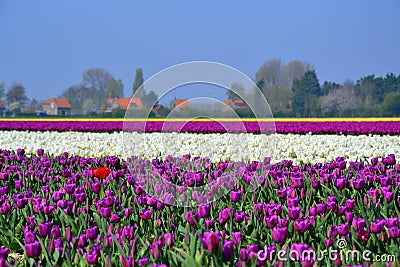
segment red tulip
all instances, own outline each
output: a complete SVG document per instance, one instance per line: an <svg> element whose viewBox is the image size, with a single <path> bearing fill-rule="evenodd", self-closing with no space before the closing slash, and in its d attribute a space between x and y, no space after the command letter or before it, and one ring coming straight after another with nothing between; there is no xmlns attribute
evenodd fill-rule
<svg viewBox="0 0 400 267"><path fill-rule="evenodd" d="M93 169L92 170L92 174L93 176L101 179L105 179L110 173L110 169L107 167L99 167L101 168Z"/></svg>

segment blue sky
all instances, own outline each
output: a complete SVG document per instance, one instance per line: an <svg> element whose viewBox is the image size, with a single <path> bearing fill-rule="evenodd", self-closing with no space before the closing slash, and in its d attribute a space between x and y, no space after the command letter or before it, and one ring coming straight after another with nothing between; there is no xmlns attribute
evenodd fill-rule
<svg viewBox="0 0 400 267"><path fill-rule="evenodd" d="M347 79L355 80L371 73L381 76L389 72L400 74L400 0L376 1L365 0L313 1L159 1L53 1L1 0L0 5L0 82L5 82L7 89L13 81L21 82L26 88L28 97L41 100L59 95L70 86L80 83L83 71L92 67L103 67L122 80L125 86L125 95L129 97L136 68L143 67L145 79L169 66L184 62L197 60L214 61L230 65L252 78L265 61L275 58L281 59L284 63L296 59L306 61L314 65L320 82L327 80L341 83Z"/></svg>

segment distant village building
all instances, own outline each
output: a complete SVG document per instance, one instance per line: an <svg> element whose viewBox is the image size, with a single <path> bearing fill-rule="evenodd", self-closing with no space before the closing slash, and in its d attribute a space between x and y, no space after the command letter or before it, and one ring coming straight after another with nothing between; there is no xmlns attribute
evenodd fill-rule
<svg viewBox="0 0 400 267"><path fill-rule="evenodd" d="M233 109L246 109L247 107L245 103L242 99L236 99L234 100L228 99L223 102L226 106L228 106Z"/></svg>
<svg viewBox="0 0 400 267"><path fill-rule="evenodd" d="M135 110L139 110L144 109L144 106L140 98L108 98L102 107L103 112L108 113L112 112L112 111L120 109L121 110L128 110L126 109Z"/></svg>
<svg viewBox="0 0 400 267"><path fill-rule="evenodd" d="M70 116L71 114L71 106L69 102L66 98L50 98L43 102L43 103L42 107L44 112L48 115L66 116Z"/></svg>
<svg viewBox="0 0 400 267"><path fill-rule="evenodd" d="M171 110L177 107L179 109L190 108L190 105L188 101L186 100L188 99L176 99L176 98L172 101L171 106Z"/></svg>
<svg viewBox="0 0 400 267"><path fill-rule="evenodd" d="M0 97L0 116L4 116L5 114L5 112L6 106L4 102Z"/></svg>

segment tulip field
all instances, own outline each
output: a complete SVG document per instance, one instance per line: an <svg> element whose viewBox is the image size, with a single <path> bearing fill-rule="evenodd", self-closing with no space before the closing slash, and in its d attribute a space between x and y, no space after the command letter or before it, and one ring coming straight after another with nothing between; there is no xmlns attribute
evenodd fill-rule
<svg viewBox="0 0 400 267"><path fill-rule="evenodd" d="M145 144L137 144L133 155L124 156L121 131L123 120L34 120L30 121L7 119L0 122L0 266L239 266L399 266L400 247L400 120L330 121L307 120L301 121L277 120L275 133L271 135L275 141L274 154L264 154L263 135L253 120L244 121L246 132L235 131L227 133L216 123L201 121L185 124L185 129L177 129L172 122L163 128L163 122L151 119L143 129L144 122L131 122L139 125L133 136L139 142L144 135L148 138ZM223 146L232 140L240 140L248 137L245 151L240 144ZM211 140L217 143L213 146L204 145Z"/></svg>

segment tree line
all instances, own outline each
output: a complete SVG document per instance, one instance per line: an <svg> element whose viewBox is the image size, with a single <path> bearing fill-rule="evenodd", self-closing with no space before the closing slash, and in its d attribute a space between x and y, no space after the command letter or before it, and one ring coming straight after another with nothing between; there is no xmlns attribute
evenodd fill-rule
<svg viewBox="0 0 400 267"><path fill-rule="evenodd" d="M347 80L341 83L326 81L320 83L314 66L307 62L296 60L285 63L278 59L271 59L262 64L255 75L256 90L260 90L267 100L275 117L384 117L400 116L400 74L389 73L382 77L378 77L373 74L362 77L356 81ZM101 113L102 108L107 98L119 98L124 97L124 86L121 79L116 79L110 72L103 68L92 68L85 71L82 75L82 80L79 84L71 86L62 92L59 96L67 98L72 107L72 114L77 115L88 116ZM7 105L7 111L17 115L31 114L41 109L42 102L34 98L28 99L25 88L21 83L15 82L6 90L5 83L0 83L0 98L4 99ZM141 98L143 104L147 107L152 107L156 102L158 97L154 91L146 92L142 86L144 81L142 68L137 68L131 92ZM241 110L237 113L243 117L252 117L251 111ZM228 90L227 97L233 100L239 97ZM236 91L241 88L239 84L232 84Z"/></svg>
<svg viewBox="0 0 400 267"><path fill-rule="evenodd" d="M256 74L256 79L257 85L268 101L275 117L385 117L400 116L400 74L387 73L385 77L378 77L373 74L362 77L356 81L346 80L342 84L326 81L320 83L315 70L313 66L306 62L294 61L284 64L278 59L273 59L264 63L260 68Z"/></svg>

